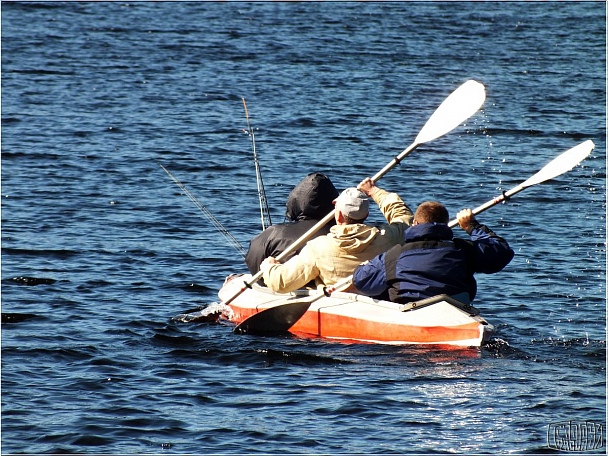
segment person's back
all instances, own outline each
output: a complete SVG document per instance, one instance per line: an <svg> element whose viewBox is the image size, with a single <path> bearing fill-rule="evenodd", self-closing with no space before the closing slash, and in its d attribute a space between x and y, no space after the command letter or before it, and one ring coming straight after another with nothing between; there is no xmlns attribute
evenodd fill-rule
<svg viewBox="0 0 608 456"><path fill-rule="evenodd" d="M336 199L335 216L337 225L332 227L329 234L310 240L299 254L283 264L278 263L270 256L261 266L264 281L268 287L277 292L288 292L299 288L314 279L317 286L330 285L350 275L360 263L373 257L397 244L403 243L405 230L411 223L412 213L396 193L391 193L379 188L368 177L359 186L364 193L354 188L347 189ZM363 223L368 215L369 208L368 197L372 197L377 204L388 222L379 227L369 226Z"/></svg>
<svg viewBox="0 0 608 456"><path fill-rule="evenodd" d="M330 179L324 174L316 172L307 175L290 193L286 203L286 217L290 222L271 226L251 240L245 260L247 266L252 274L256 274L259 270L260 265L265 258L278 256L334 209L333 201L339 194ZM332 221L320 229L313 237L325 235L336 222L332 219ZM300 249L296 249L286 260L299 253Z"/></svg>
<svg viewBox="0 0 608 456"><path fill-rule="evenodd" d="M456 295L467 293L471 302L475 298L477 288L474 274L478 272L487 273L499 272L512 260L514 253L505 240L477 221L469 208L458 213L459 224L470 236L470 240L454 238L452 230L448 226L448 213L444 206L435 202L427 202L420 205L414 217L414 225L405 232L405 245L396 247L358 267L353 276L353 282L357 290L366 295L387 298L395 302L404 303L411 302L441 294Z"/></svg>

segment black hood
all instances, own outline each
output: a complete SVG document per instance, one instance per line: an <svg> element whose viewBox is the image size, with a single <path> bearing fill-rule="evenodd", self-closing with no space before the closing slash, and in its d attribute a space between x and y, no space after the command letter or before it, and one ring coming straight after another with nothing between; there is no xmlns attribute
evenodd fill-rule
<svg viewBox="0 0 608 456"><path fill-rule="evenodd" d="M340 195L328 177L321 173L310 173L292 190L287 200L286 207L286 217L292 221L312 219L320 220L334 209L333 201Z"/></svg>

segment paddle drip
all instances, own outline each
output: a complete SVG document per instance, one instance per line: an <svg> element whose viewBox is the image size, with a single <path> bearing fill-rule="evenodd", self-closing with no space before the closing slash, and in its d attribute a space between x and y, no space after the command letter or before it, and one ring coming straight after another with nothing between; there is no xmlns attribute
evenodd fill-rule
<svg viewBox="0 0 608 456"><path fill-rule="evenodd" d="M535 174L522 183L507 191L503 191L499 196L472 210L473 214L476 215L500 203L506 202L514 195L532 186L543 183L560 175L570 170L576 166L589 155L596 145L590 139L561 154L548 163ZM458 225L458 220L455 219L449 222L448 226L452 228Z"/></svg>

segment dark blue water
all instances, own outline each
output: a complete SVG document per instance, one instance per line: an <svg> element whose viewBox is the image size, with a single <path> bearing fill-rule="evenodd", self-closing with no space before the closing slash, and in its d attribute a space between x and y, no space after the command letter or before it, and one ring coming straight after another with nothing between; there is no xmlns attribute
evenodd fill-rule
<svg viewBox="0 0 608 456"><path fill-rule="evenodd" d="M86 3L2 3L2 453L153 453L537 453L546 451L550 424L570 420L605 423L606 409L605 5L601 2L307 3ZM381 186L398 192L412 207L429 198L445 202L451 213L481 204L531 176L552 158L590 138L597 147L581 166L482 214L479 218L509 240L517 255L502 274L479 277L478 308L497 329L496 337L484 348L452 351L236 335L228 324L173 322L174 315L214 302L226 275L246 271L239 255L159 167L161 162L178 177L244 246L261 228L253 157L241 97L247 100L274 223L283 221L284 201L292 186L311 170L326 172L341 189L377 172L412 141L438 105L466 79L477 79L488 88L484 109L451 134L421 146L382 179Z"/></svg>

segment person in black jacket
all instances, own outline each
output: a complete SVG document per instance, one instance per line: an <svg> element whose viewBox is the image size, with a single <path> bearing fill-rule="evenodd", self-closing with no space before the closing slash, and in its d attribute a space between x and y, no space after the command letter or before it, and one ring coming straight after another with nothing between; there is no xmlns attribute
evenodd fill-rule
<svg viewBox="0 0 608 456"><path fill-rule="evenodd" d="M459 224L470 236L470 240L454 238L452 230L448 227L449 215L447 209L439 202L425 202L420 205L414 215L413 224L405 233L405 245L399 245L361 265L354 272L353 283L357 290L365 295L379 297L400 303L412 302L442 294L453 296L465 294L470 302L475 298L477 286L474 274L478 272L485 273L495 273L500 271L510 262L514 255L506 240L498 236L486 226L479 223L470 209L464 209L457 214Z"/></svg>
<svg viewBox="0 0 608 456"><path fill-rule="evenodd" d="M256 274L259 270L260 265L264 259L271 256L275 257L280 254L334 209L333 201L340 195L329 178L321 173L315 172L307 175L289 194L286 204L286 217L290 222L271 226L251 240L245 261L251 273ZM328 234L331 227L335 222L333 216L331 221L319 230L312 238ZM283 260L286 261L299 252L300 248Z"/></svg>

